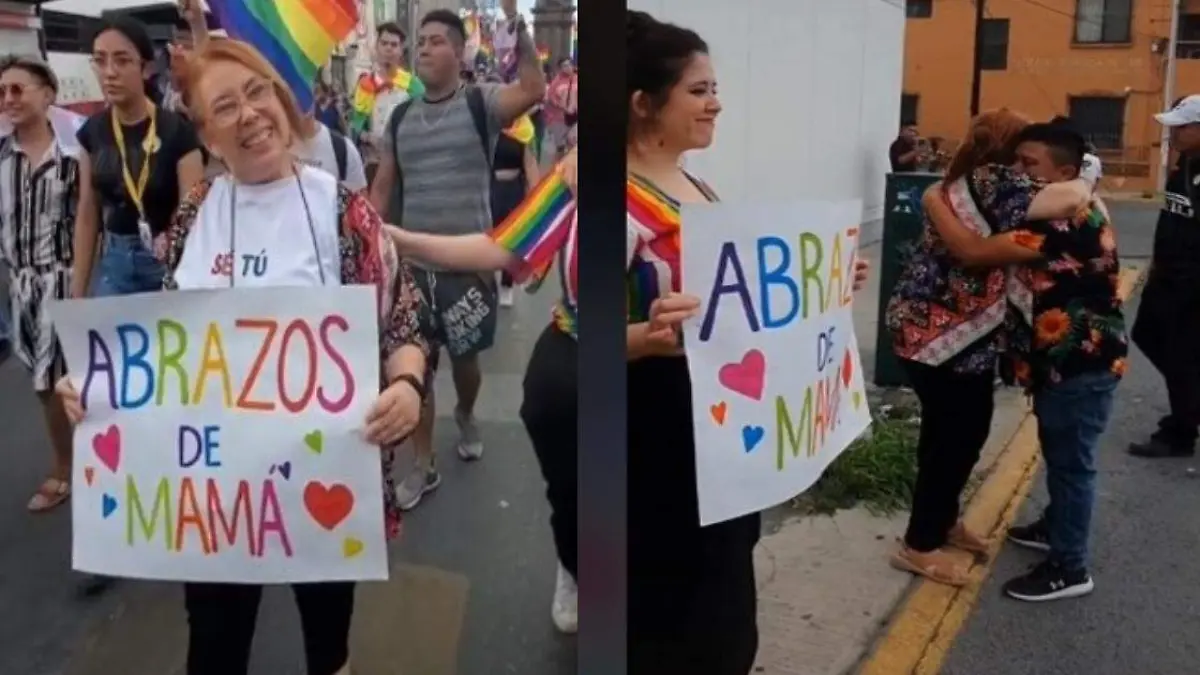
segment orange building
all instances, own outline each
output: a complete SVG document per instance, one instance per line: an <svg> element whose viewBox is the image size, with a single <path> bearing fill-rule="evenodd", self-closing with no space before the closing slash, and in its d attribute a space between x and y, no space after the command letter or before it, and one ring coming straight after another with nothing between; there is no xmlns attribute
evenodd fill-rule
<svg viewBox="0 0 1200 675"><path fill-rule="evenodd" d="M1097 147L1104 163L1104 186L1111 191L1141 192L1154 190L1160 162L1160 128L1151 115L1162 110L1170 24L1171 0L986 0L980 110L1005 106L1024 112L1035 119L1046 120L1055 115L1067 115ZM907 0L907 12L902 120L916 125L924 137L943 137L953 145L963 135L969 119L974 37L975 5L973 0ZM1175 96L1200 92L1200 0L1182 0Z"/></svg>

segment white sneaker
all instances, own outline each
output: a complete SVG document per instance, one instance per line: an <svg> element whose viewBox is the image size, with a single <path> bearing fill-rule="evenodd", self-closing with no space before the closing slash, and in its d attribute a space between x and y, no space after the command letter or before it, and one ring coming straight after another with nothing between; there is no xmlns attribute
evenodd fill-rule
<svg viewBox="0 0 1200 675"><path fill-rule="evenodd" d="M428 468L414 467L406 477L395 488L397 501L401 510L407 511L416 507L420 502L425 494L435 490L440 484L441 480L440 475L435 468Z"/></svg>
<svg viewBox="0 0 1200 675"><path fill-rule="evenodd" d="M513 307L515 295L513 287L501 287L499 294L499 305L502 307Z"/></svg>
<svg viewBox="0 0 1200 675"><path fill-rule="evenodd" d="M454 415L460 432L460 438L457 448L457 453L463 461L474 461L481 458L483 451L483 444L475 417L467 415L456 407Z"/></svg>
<svg viewBox="0 0 1200 675"><path fill-rule="evenodd" d="M578 629L578 591L576 581L561 564L558 565L556 587L552 605L552 619L557 629L564 634L576 634Z"/></svg>

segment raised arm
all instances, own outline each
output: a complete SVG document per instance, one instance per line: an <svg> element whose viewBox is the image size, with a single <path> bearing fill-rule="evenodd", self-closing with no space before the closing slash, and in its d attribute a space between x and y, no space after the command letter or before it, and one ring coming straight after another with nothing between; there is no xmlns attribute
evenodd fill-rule
<svg viewBox="0 0 1200 675"><path fill-rule="evenodd" d="M501 128L505 128L535 105L543 100L547 85L534 43L523 18L517 13L516 0L502 0L502 8L510 26L515 22L517 43L516 50L518 61L517 80L501 87L497 95L495 113Z"/></svg>

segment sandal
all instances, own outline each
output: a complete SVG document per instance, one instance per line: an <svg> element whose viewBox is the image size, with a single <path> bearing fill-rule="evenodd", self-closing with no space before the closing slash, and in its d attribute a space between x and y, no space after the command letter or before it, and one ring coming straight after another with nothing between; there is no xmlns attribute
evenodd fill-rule
<svg viewBox="0 0 1200 675"><path fill-rule="evenodd" d="M27 509L33 513L43 513L53 509L67 500L71 494L69 481L54 477L48 477L43 482L27 504Z"/></svg>
<svg viewBox="0 0 1200 675"><path fill-rule="evenodd" d="M952 558L951 554L939 549L925 553L915 551L903 545L900 550L892 556L890 563L893 568L922 576L935 582L954 587L964 586L969 580L969 576Z"/></svg>
<svg viewBox="0 0 1200 675"><path fill-rule="evenodd" d="M962 521L958 521L952 528L948 534L947 545L972 554L981 562L986 562L990 556L993 539L985 538L970 531Z"/></svg>

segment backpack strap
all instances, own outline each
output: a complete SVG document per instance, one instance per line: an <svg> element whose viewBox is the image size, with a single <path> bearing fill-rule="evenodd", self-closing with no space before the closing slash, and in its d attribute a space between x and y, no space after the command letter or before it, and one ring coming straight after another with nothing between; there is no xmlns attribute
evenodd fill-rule
<svg viewBox="0 0 1200 675"><path fill-rule="evenodd" d="M468 85L466 92L467 102L476 130L479 136L489 171L493 169L493 157L494 153L488 131L486 106L482 90L478 86Z"/></svg>
<svg viewBox="0 0 1200 675"><path fill-rule="evenodd" d="M340 182L345 182L347 174L347 157L348 153L347 140L345 136L331 127L327 127L331 136L337 171L337 177Z"/></svg>
<svg viewBox="0 0 1200 675"><path fill-rule="evenodd" d="M400 165L395 150L398 146L398 129L404 117L412 105L414 99L410 98L394 108L388 120L386 133L391 142L392 152L392 159L395 165L394 184L386 213L382 214L387 222L394 223L400 223L403 216L403 202L404 186L403 169Z"/></svg>

